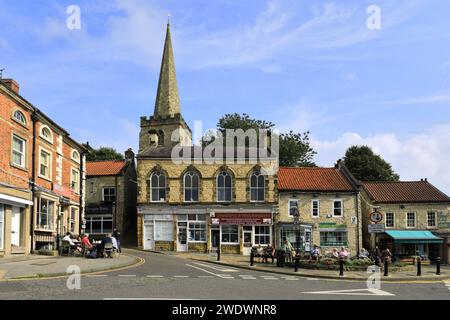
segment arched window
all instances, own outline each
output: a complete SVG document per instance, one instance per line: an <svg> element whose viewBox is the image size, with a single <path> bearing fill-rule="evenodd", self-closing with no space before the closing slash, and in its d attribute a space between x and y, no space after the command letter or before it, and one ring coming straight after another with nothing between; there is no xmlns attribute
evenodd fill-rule
<svg viewBox="0 0 450 320"><path fill-rule="evenodd" d="M77 161L75 162L79 162L80 160L80 155L78 151L74 150L72 152L72 160Z"/></svg>
<svg viewBox="0 0 450 320"><path fill-rule="evenodd" d="M195 202L199 201L199 174L194 171L188 171L184 176L184 201L187 202Z"/></svg>
<svg viewBox="0 0 450 320"><path fill-rule="evenodd" d="M166 177L163 172L159 171L155 171L151 176L150 178L151 200L153 202L164 202L166 199Z"/></svg>
<svg viewBox="0 0 450 320"><path fill-rule="evenodd" d="M21 111L17 110L13 113L13 118L17 121L23 124L24 125L26 125L26 119L24 115Z"/></svg>
<svg viewBox="0 0 450 320"><path fill-rule="evenodd" d="M53 138L51 130L46 126L42 126L40 132L40 136L44 138L46 140L51 143L53 143Z"/></svg>
<svg viewBox="0 0 450 320"><path fill-rule="evenodd" d="M251 201L259 202L265 200L265 178L261 173L259 170L255 170L252 174L250 178L250 195Z"/></svg>
<svg viewBox="0 0 450 320"><path fill-rule="evenodd" d="M218 202L230 202L232 197L232 179L231 175L227 172L225 171L221 171L223 172L220 172L217 178L217 198Z"/></svg>

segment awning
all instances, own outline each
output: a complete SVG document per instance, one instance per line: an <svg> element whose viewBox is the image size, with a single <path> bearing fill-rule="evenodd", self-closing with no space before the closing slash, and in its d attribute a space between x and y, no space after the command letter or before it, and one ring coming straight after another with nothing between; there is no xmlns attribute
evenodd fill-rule
<svg viewBox="0 0 450 320"><path fill-rule="evenodd" d="M427 243L442 243L443 239L436 236L429 231L423 230L386 230L386 234L393 238L395 243L420 243L418 244Z"/></svg>
<svg viewBox="0 0 450 320"><path fill-rule="evenodd" d="M2 194L0 194L0 203L2 203L15 206L23 207L26 205L33 205L33 202L29 200L16 197L8 195Z"/></svg>

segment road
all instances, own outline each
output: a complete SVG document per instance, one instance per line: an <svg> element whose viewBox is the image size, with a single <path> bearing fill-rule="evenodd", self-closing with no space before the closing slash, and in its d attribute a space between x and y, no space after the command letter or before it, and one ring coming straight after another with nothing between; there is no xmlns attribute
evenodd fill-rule
<svg viewBox="0 0 450 320"><path fill-rule="evenodd" d="M405 299L446 300L450 299L450 283L441 282L435 283L381 283L381 290L368 291L365 282L358 282L295 277L227 267L203 262L199 262L168 255L131 250L126 253L144 258L146 262L136 267L92 275L81 276L80 289L71 291L67 286L67 278L17 281L0 282L0 299L163 299L200 299L237 300L244 299L273 300L364 299ZM346 290L343 292L336 292L336 290Z"/></svg>

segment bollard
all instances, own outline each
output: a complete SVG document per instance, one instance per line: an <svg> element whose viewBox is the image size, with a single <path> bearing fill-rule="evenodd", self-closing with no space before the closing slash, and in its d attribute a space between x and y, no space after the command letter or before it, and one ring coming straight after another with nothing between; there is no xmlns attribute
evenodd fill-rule
<svg viewBox="0 0 450 320"><path fill-rule="evenodd" d="M389 260L387 259L385 259L384 264L384 276L388 276L389 274Z"/></svg>
<svg viewBox="0 0 450 320"><path fill-rule="evenodd" d="M417 259L417 276L421 276L421 260L419 256Z"/></svg>
<svg viewBox="0 0 450 320"><path fill-rule="evenodd" d="M254 264L253 250L252 252L251 250L250 257L250 266L253 266Z"/></svg>
<svg viewBox="0 0 450 320"><path fill-rule="evenodd" d="M344 261L342 257L339 260L339 276L344 276Z"/></svg>
<svg viewBox="0 0 450 320"><path fill-rule="evenodd" d="M220 248L218 248L217 251L217 261L220 261Z"/></svg>
<svg viewBox="0 0 450 320"><path fill-rule="evenodd" d="M298 272L299 258L298 254L297 256L296 254L295 261L295 272Z"/></svg>
<svg viewBox="0 0 450 320"><path fill-rule="evenodd" d="M440 267L441 259L442 258L438 257L436 259L436 275L440 275Z"/></svg>

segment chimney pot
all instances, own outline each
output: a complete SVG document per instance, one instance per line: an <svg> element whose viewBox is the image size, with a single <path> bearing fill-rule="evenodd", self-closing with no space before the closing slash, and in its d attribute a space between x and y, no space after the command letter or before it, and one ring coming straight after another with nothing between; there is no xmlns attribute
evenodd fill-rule
<svg viewBox="0 0 450 320"><path fill-rule="evenodd" d="M1 82L8 87L17 94L19 94L19 91L20 87L18 83L13 79L0 79Z"/></svg>

